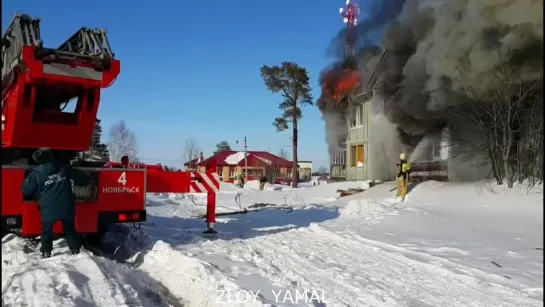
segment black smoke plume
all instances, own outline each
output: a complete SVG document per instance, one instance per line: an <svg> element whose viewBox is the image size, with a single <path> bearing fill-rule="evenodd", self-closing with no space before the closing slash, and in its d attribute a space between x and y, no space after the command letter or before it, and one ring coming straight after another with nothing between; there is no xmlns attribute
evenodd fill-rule
<svg viewBox="0 0 545 307"><path fill-rule="evenodd" d="M522 73L523 79L531 80L542 76L543 39L543 0L499 0L495 1L475 0L396 0L388 1L374 0L371 5L373 9L357 28L359 49L356 63L362 79L360 86L355 92L370 90L363 88L373 75L375 79L373 103L374 119L380 127L374 125L371 133L382 133L372 139L375 150L391 150L395 147L410 152L424 137L441 133L444 127L452 123L448 110L459 103L456 93L467 84L471 84L477 91L489 91L490 83L482 80L492 80L497 67L504 66ZM344 115L349 108L343 110L328 107L330 100L321 96L319 105L325 119L327 140L331 152L348 133ZM369 33L384 26L388 26L379 47L369 44ZM343 47L344 29L333 41L330 49L340 55Z"/></svg>

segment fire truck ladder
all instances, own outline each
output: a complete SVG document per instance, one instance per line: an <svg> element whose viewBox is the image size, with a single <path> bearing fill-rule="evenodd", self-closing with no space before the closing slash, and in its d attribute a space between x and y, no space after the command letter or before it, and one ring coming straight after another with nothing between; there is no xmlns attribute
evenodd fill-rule
<svg viewBox="0 0 545 307"><path fill-rule="evenodd" d="M10 24L5 33L2 40L2 85L4 90L15 78L15 71L25 69L22 59L22 54L23 46L34 46L36 51L35 55L37 59L47 63L56 62L65 62L69 63L76 61L92 65L95 69L100 71L108 68L110 60L114 58L114 54L111 49L107 36L107 31L104 29L91 29L84 26L65 42L58 49L44 48L40 33L40 19L31 17L26 14L22 14L18 13Z"/></svg>
<svg viewBox="0 0 545 307"><path fill-rule="evenodd" d="M16 14L14 19L7 29L2 40L2 85L4 89L11 81L14 77L13 72L16 67L20 66L22 54L23 46L32 46L41 47L43 43L40 38L40 28L39 26L40 20L32 18L28 15Z"/></svg>
<svg viewBox="0 0 545 307"><path fill-rule="evenodd" d="M58 50L71 53L75 53L80 55L84 55L92 58L107 59L113 58L115 57L111 49L107 36L107 29L94 29L83 27L59 47Z"/></svg>

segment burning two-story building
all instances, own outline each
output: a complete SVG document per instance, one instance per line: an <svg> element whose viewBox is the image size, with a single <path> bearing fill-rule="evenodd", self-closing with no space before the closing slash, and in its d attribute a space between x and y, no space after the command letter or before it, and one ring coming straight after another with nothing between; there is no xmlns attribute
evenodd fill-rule
<svg viewBox="0 0 545 307"><path fill-rule="evenodd" d="M318 104L324 116L326 123L326 131L331 161L330 166L330 175L333 180L365 180L373 178L371 164L373 160L370 139L370 133L373 128L371 124L372 110L372 102L377 81L376 69L381 65L382 59L373 70L371 77L364 80L360 77L355 64L349 64L341 68L334 69L324 74L322 81L323 94ZM382 58L386 55L384 51Z"/></svg>
<svg viewBox="0 0 545 307"><path fill-rule="evenodd" d="M368 77L362 78L355 69L344 67L341 72L333 70L324 74L322 81L322 96L318 104L324 116L330 156L330 175L333 180L394 180L396 171L395 162L401 152L414 153L413 161L413 173L415 178L425 179L448 180L448 164L449 156L448 133L446 128L441 135L429 136L415 148L407 148L399 142L397 132L380 111L374 110L380 107L383 102L380 93L381 81L379 71L387 69L388 51L386 50L380 53L373 67L367 68Z"/></svg>

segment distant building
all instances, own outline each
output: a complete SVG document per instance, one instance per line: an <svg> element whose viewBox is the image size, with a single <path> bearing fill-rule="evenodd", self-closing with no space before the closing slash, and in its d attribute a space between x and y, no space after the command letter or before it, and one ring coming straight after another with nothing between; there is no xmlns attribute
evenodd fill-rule
<svg viewBox="0 0 545 307"><path fill-rule="evenodd" d="M299 179L303 181L310 181L312 176L312 161L298 161L299 171Z"/></svg>
<svg viewBox="0 0 545 307"><path fill-rule="evenodd" d="M196 158L184 163L184 171L191 171L195 172L199 171L198 168L198 163L204 160L203 154L202 150L199 154L199 157Z"/></svg>
<svg viewBox="0 0 545 307"><path fill-rule="evenodd" d="M247 151L246 160L244 151L221 151L207 158L201 157L188 162L184 164L186 171L191 171L206 172L211 165L215 164L221 180L225 182L231 182L238 176L246 171L248 180L257 180L265 175L271 181L279 177L291 177L293 165L293 162L282 158L271 153L263 151Z"/></svg>

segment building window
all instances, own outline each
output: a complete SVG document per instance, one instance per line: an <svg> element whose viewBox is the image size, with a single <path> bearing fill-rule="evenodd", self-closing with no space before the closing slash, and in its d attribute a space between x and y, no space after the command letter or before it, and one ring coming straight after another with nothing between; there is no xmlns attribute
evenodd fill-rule
<svg viewBox="0 0 545 307"><path fill-rule="evenodd" d="M332 158L332 165L345 165L346 163L346 143L343 143L341 146L336 149L333 157Z"/></svg>
<svg viewBox="0 0 545 307"><path fill-rule="evenodd" d="M331 165L342 165L346 164L346 144L344 143L336 149L335 148L335 152L332 158L331 159Z"/></svg>
<svg viewBox="0 0 545 307"><path fill-rule="evenodd" d="M264 172L262 168L259 168L255 169L248 169L247 172L247 176L249 177L253 177L258 178L262 177Z"/></svg>
<svg viewBox="0 0 545 307"><path fill-rule="evenodd" d="M358 157L357 161L358 167L359 165L364 163L364 154L363 145L358 145L357 148L357 157Z"/></svg>
<svg viewBox="0 0 545 307"><path fill-rule="evenodd" d="M357 167L363 166L364 160L364 154L363 145L358 145L356 146L351 146L350 159L350 166L353 167L359 166Z"/></svg>
<svg viewBox="0 0 545 307"><path fill-rule="evenodd" d="M362 104L358 104L356 107L356 111L351 114L350 127L353 128L362 127L363 125L364 114L363 106Z"/></svg>
<svg viewBox="0 0 545 307"><path fill-rule="evenodd" d="M223 172L223 168L224 167L220 166L218 168L217 166L216 173L219 174L217 175L221 177Z"/></svg>

